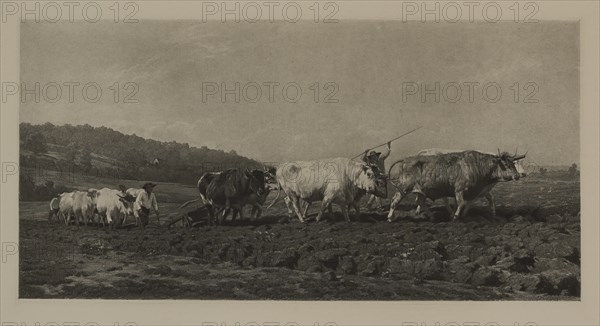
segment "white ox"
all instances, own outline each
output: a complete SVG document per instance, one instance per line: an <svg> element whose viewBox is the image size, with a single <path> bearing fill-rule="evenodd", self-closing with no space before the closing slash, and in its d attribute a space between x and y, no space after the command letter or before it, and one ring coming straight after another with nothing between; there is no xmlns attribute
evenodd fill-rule
<svg viewBox="0 0 600 326"><path fill-rule="evenodd" d="M48 220L55 216L58 220L64 222L62 223L68 224L70 217L74 214L73 209L73 198L74 192L65 192L54 198L50 201L50 210Z"/></svg>
<svg viewBox="0 0 600 326"><path fill-rule="evenodd" d="M96 208L96 201L97 189L90 189L87 191L75 191L72 193L73 203L73 214L75 219L78 226L81 220L87 226L88 221L93 221Z"/></svg>
<svg viewBox="0 0 600 326"><path fill-rule="evenodd" d="M282 164L277 170L276 177L280 190L283 190L287 197L286 204L290 203L302 223L306 217L306 211L301 210L301 200L309 204L315 201L322 201L321 208L315 220L320 221L325 209L330 207L332 203L339 205L346 220L349 221L348 206L354 206L358 217L360 213L357 202L364 193L371 193L375 192L377 175L370 166L345 158L328 159L311 161L302 161ZM277 197L269 207L273 205L279 196L279 191Z"/></svg>
<svg viewBox="0 0 600 326"><path fill-rule="evenodd" d="M114 227L117 222L125 220L128 215L133 215L133 203L136 199L134 197L119 190L104 188L98 191L96 198L96 206L97 212L101 219L101 220L105 219L110 227Z"/></svg>

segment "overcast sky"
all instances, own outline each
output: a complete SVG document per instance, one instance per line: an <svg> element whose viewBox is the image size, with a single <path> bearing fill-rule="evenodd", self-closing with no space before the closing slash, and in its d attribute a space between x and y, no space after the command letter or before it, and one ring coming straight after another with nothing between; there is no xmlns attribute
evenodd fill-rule
<svg viewBox="0 0 600 326"><path fill-rule="evenodd" d="M28 88L38 81L42 88L50 82L98 83L103 92L99 103L88 103L81 97L81 85L75 88L74 103L69 103L66 86L62 86L63 96L54 104L43 99L37 104L30 95L21 106L22 122L106 126L125 133L165 141L187 142L191 145L230 150L258 160L275 162L354 155L418 126L422 129L394 143L392 159L414 154L424 148L478 149L485 150L529 151L528 158L539 164L568 164L579 161L579 28L576 22L469 24L439 24L366 21L344 21L336 24L280 23L233 24L216 22L203 23L188 21L152 21L132 24L95 23L21 24L21 78ZM242 98L238 104L230 94L222 104L219 92L202 103L203 84L213 82L233 88L238 81L241 89L253 81L261 85L262 97L256 104ZM421 102L420 93L403 98L403 83L426 84L433 89L437 81L450 99L456 96L454 83L461 85L462 97L455 103L445 100L442 93L437 104L434 95L427 95L425 103ZM297 103L287 103L282 96L282 86L293 81L302 88L302 96ZM502 95L497 103L488 103L482 94L483 85L492 81L501 87ZM122 89L126 82L134 82L140 87L134 97L139 103L121 103L131 89ZM326 82L335 82L339 88L333 97L339 103L324 103L324 99L334 88L323 89ZM114 91L109 88L116 82L120 83L120 101L114 104ZM269 87L264 82L276 82L273 104L268 99ZM477 82L472 104L465 82ZM320 83L319 102L315 101L314 83ZM518 83L520 91L515 104L514 83ZM487 92L491 100L496 96L494 87ZM255 96L255 88L248 87L248 97ZM524 103L526 96L533 92L529 99L538 103ZM538 87L522 89L530 81ZM296 92L292 87L287 93L293 98Z"/></svg>

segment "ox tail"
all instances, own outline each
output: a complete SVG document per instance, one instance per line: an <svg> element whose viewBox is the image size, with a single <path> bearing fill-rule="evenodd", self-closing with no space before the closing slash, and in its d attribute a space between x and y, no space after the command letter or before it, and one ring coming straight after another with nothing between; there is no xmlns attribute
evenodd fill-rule
<svg viewBox="0 0 600 326"><path fill-rule="evenodd" d="M58 196L51 199L50 203L48 219L50 219L54 216L58 214L60 206L59 207L60 201L60 196L59 198Z"/></svg>
<svg viewBox="0 0 600 326"><path fill-rule="evenodd" d="M198 199L188 201L182 204L179 208L180 209L184 208L191 204L200 200L202 198L196 198Z"/></svg>
<svg viewBox="0 0 600 326"><path fill-rule="evenodd" d="M278 200L280 196L281 190L281 186L282 185L278 184L278 191L276 197L269 205L266 209L270 209Z"/></svg>
<svg viewBox="0 0 600 326"><path fill-rule="evenodd" d="M399 180L399 176L395 178L392 177L392 171L395 166L400 163L404 161L402 160L398 160L391 165L388 171L388 179L389 183L397 189L399 189L399 185L397 184L396 184Z"/></svg>
<svg viewBox="0 0 600 326"><path fill-rule="evenodd" d="M61 197L57 196L53 198L52 198L50 202L50 210L53 211L57 211L59 210L59 206L60 198Z"/></svg>
<svg viewBox="0 0 600 326"><path fill-rule="evenodd" d="M60 196L57 196L53 198L52 199L50 202L50 211L56 213L59 211L60 207Z"/></svg>

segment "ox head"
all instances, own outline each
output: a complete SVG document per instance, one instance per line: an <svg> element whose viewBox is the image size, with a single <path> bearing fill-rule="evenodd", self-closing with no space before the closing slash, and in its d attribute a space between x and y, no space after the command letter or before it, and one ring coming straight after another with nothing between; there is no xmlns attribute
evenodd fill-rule
<svg viewBox="0 0 600 326"><path fill-rule="evenodd" d="M377 165L370 165L370 166L373 171L375 175L376 188L373 194L380 197L387 197L387 186L388 176L383 172L385 171L381 171Z"/></svg>
<svg viewBox="0 0 600 326"><path fill-rule="evenodd" d="M132 195L127 193L123 195L118 194L119 200L123 205L126 211L127 216L128 215L132 215L133 213L133 204L137 198Z"/></svg>
<svg viewBox="0 0 600 326"><path fill-rule="evenodd" d="M361 170L358 176L356 185L359 189L363 189L368 193L375 193L379 180L381 174L376 166L372 165L365 164L361 164Z"/></svg>
<svg viewBox="0 0 600 326"><path fill-rule="evenodd" d="M263 170L264 174L265 183L268 184L272 184L276 183L276 168L274 167L265 167L264 172Z"/></svg>
<svg viewBox="0 0 600 326"><path fill-rule="evenodd" d="M525 158L526 154L519 155L516 152L513 156L506 152L501 153L498 149L498 154L495 158L496 169L495 174L499 181L507 181L518 180L522 176L526 175L521 163L519 162Z"/></svg>
<svg viewBox="0 0 600 326"><path fill-rule="evenodd" d="M266 172L258 169L250 170L246 170L244 173L244 177L248 180L249 184L249 188L252 192L257 194L260 198L266 190L265 184L268 177Z"/></svg>
<svg viewBox="0 0 600 326"><path fill-rule="evenodd" d="M520 177L526 177L527 174L523 162L527 154L527 151L525 154L519 155L518 153L518 149L516 149L514 154L513 157L513 162L518 173L519 173Z"/></svg>
<svg viewBox="0 0 600 326"><path fill-rule="evenodd" d="M98 191L97 189L91 188L87 190L87 196L91 199L95 199L97 197Z"/></svg>

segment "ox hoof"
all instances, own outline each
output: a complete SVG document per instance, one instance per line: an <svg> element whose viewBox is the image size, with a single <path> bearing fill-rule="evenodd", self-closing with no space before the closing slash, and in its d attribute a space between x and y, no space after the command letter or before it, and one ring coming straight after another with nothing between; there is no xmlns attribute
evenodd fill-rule
<svg viewBox="0 0 600 326"><path fill-rule="evenodd" d="M389 219L388 217L387 222L392 223L393 221L390 217Z"/></svg>

